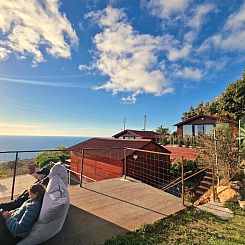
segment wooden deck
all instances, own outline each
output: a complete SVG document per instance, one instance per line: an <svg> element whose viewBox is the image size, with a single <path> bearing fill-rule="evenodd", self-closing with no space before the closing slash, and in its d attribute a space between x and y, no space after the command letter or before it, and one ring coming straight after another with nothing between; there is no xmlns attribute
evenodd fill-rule
<svg viewBox="0 0 245 245"><path fill-rule="evenodd" d="M62 231L57 235L44 244L48 245L53 244L64 244L77 245L103 244L105 240L109 239L116 234L135 230L139 228L144 224L151 223L175 213L183 209L182 200L179 198L140 182L117 179L111 179L88 184L82 188L77 185L69 187L69 190L72 204Z"/></svg>

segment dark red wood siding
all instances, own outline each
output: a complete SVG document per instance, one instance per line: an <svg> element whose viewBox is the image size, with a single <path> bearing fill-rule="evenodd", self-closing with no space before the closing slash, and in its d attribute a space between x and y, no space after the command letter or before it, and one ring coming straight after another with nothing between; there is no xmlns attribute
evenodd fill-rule
<svg viewBox="0 0 245 245"><path fill-rule="evenodd" d="M156 186L160 183L162 183L169 178L170 160L170 156L168 155L154 154L149 152L145 152L135 151L133 149L127 157L127 176L129 176L151 185ZM91 157L85 153L85 156L83 162L83 175L97 181L114 178L122 177L124 174L124 159L110 159L101 156ZM81 173L82 160L81 153L77 153L71 150L71 170L77 173ZM158 145L151 142L146 146L142 149L149 151L166 152L168 151ZM138 157L135 161L133 157L136 153Z"/></svg>

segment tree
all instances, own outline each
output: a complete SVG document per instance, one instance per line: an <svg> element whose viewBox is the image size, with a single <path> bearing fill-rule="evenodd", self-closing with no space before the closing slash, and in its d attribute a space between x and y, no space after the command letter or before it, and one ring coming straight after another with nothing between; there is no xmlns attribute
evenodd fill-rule
<svg viewBox="0 0 245 245"><path fill-rule="evenodd" d="M70 158L70 152L68 151L49 151L47 152L43 152L38 154L35 159L38 164L39 168L45 167L49 166L50 162L60 162L58 161L64 162L65 160ZM57 147L56 150L64 150L67 148L63 146L59 146L61 147Z"/></svg>
<svg viewBox="0 0 245 245"><path fill-rule="evenodd" d="M183 121L188 119L192 117L197 115L197 113L195 109L194 110L193 106L190 107L188 112L183 113L182 121L183 119Z"/></svg>
<svg viewBox="0 0 245 245"><path fill-rule="evenodd" d="M157 127L156 132L160 134L162 136L168 134L170 134L170 132L169 128L165 128L163 125L159 125L161 126Z"/></svg>
<svg viewBox="0 0 245 245"><path fill-rule="evenodd" d="M171 132L169 129L170 128L166 128L162 125L160 125L156 130L156 132L160 134L160 142L158 143L165 145L169 143L168 137Z"/></svg>
<svg viewBox="0 0 245 245"><path fill-rule="evenodd" d="M245 116L245 70L244 72L241 79L239 79L234 82L229 84L224 92L212 101L206 103L200 102L195 109L191 106L188 111L183 113L182 121L190 118L196 115L204 114L208 114L217 116L217 115L222 117L223 118L236 120L240 119L244 114Z"/></svg>
<svg viewBox="0 0 245 245"><path fill-rule="evenodd" d="M245 148L245 128L241 128L241 135L242 147Z"/></svg>
<svg viewBox="0 0 245 245"><path fill-rule="evenodd" d="M239 162L239 152L238 148L237 141L231 130L229 125L220 125L215 127L215 137L208 137L204 135L199 137L199 143L202 147L202 149L197 149L205 167L212 169L213 164L215 166L216 172L219 178L228 181L233 177L234 177L238 170ZM218 160L216 165L216 155Z"/></svg>

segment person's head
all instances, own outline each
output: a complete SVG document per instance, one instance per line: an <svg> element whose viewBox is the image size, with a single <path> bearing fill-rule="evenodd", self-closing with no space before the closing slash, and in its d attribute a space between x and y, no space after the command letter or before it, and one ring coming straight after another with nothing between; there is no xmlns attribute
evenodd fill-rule
<svg viewBox="0 0 245 245"><path fill-rule="evenodd" d="M33 184L35 185L31 185L29 189L29 194L32 201L37 201L42 202L45 192L45 187L41 184Z"/></svg>
<svg viewBox="0 0 245 245"><path fill-rule="evenodd" d="M42 168L42 169L36 172L37 176L37 179L40 180L44 179L45 178L49 175L50 170L47 168Z"/></svg>

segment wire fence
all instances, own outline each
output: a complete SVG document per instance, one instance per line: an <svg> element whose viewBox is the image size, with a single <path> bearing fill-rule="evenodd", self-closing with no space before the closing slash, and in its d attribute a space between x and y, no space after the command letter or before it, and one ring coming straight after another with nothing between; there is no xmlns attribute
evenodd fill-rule
<svg viewBox="0 0 245 245"><path fill-rule="evenodd" d="M122 177L125 179L132 178L179 197L183 197L183 200L190 201L195 194L195 190L202 179L204 169L194 164L190 165L184 155L176 162L171 161L170 157L170 153L158 152L153 150L143 150L131 148L107 148L99 149L91 148L79 151L59 150L16 151L6 152L0 152L0 155L4 155L6 160L0 163L0 202L12 199L20 194L32 184L36 181L38 176L35 173L39 167L34 160L37 159L37 154L44 153L53 153L66 152L70 158L65 162L68 173L68 180L70 185L79 184L82 186L93 182ZM53 162L51 161L45 166L49 168L53 167ZM32 154L32 158L25 158L26 153Z"/></svg>

